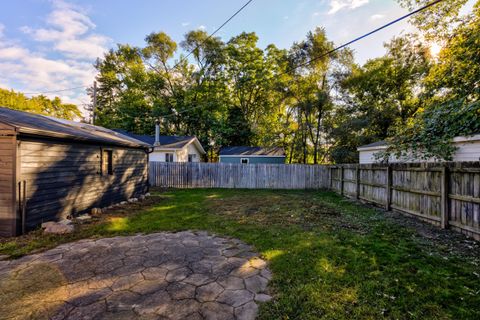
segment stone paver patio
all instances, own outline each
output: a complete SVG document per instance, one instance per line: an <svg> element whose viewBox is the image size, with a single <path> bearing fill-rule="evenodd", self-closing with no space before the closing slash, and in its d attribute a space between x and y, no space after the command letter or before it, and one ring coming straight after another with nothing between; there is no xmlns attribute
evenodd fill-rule
<svg viewBox="0 0 480 320"><path fill-rule="evenodd" d="M267 284L271 276L265 262L247 245L235 239L222 238L202 232L180 232L85 240L58 246L52 250L10 261L0 261L0 319L218 319L254 319L258 311L257 303L270 300L267 290Z"/></svg>

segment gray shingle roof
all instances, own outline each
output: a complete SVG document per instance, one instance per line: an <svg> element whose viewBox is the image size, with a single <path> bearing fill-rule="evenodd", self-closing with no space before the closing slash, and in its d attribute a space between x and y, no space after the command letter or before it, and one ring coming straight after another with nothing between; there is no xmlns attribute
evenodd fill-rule
<svg viewBox="0 0 480 320"><path fill-rule="evenodd" d="M170 148L174 149L178 149L182 148L186 145L193 139L196 137L192 136L169 136L161 135L159 138L161 147L169 149ZM141 141L150 145L153 146L155 141L155 137L148 135L139 135L128 132L122 129L114 129L115 131Z"/></svg>
<svg viewBox="0 0 480 320"><path fill-rule="evenodd" d="M269 147L271 148L264 147L260 147L238 146L234 146L232 147L222 147L220 150L220 156L236 155L243 156L253 156L251 155L260 156L274 156L276 157L281 156L285 156L285 152L283 148L279 147Z"/></svg>
<svg viewBox="0 0 480 320"><path fill-rule="evenodd" d="M0 107L0 122L16 127L21 134L25 134L37 136L58 138L79 141L100 143L110 145L117 145L122 146L147 148L149 145L143 142L108 129L101 127L47 116L14 110L3 107Z"/></svg>

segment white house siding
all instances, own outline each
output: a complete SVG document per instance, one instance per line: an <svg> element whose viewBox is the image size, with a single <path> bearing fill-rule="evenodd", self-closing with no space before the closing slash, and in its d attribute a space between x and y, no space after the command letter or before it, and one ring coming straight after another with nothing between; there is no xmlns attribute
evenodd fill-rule
<svg viewBox="0 0 480 320"><path fill-rule="evenodd" d="M378 162L380 161L376 159L375 154L387 148L383 147L379 147L373 150L372 149L368 150L363 150L359 152L359 163L362 164L369 164ZM404 160L400 160L394 156L390 156L389 158L389 162L393 163L398 162L419 162L421 161Z"/></svg>
<svg viewBox="0 0 480 320"><path fill-rule="evenodd" d="M188 154L195 154L196 156L192 162L201 162L202 158L202 155L200 151L194 143L191 143L181 149L160 149L156 148L156 150L150 154L149 160L153 162L155 161L158 162L165 162L166 156L164 156L168 153L173 153L173 162L188 162Z"/></svg>
<svg viewBox="0 0 480 320"><path fill-rule="evenodd" d="M149 157L149 161L154 162L165 162L166 156L164 156L168 153L173 153L173 158L174 162L178 162L178 159L176 150L155 150L155 151L151 153Z"/></svg>
<svg viewBox="0 0 480 320"><path fill-rule="evenodd" d="M374 157L375 152L378 152L379 150L375 151L360 151L359 154L359 161L361 164L365 164L374 163L375 161L375 155Z"/></svg>
<svg viewBox="0 0 480 320"><path fill-rule="evenodd" d="M188 145L187 161L188 161L188 154L192 154L196 155L193 160L192 162L201 162L202 158L202 155L194 143L192 143Z"/></svg>
<svg viewBox="0 0 480 320"><path fill-rule="evenodd" d="M453 157L453 161L459 162L466 161L480 161L480 135L475 135L470 137L458 137L454 138L453 143L457 149ZM366 150L359 150L359 160L360 164L368 164L377 162L375 158L375 154L385 149L385 146L380 146L375 148L373 147ZM400 160L392 156L389 161L392 162L433 162L433 160L430 161L414 159L407 159L409 160L400 159Z"/></svg>
<svg viewBox="0 0 480 320"><path fill-rule="evenodd" d="M187 162L188 160L188 150L186 147L179 150L178 149L176 155L177 159L177 162Z"/></svg>
<svg viewBox="0 0 480 320"><path fill-rule="evenodd" d="M178 162L188 162L188 155L190 154L195 155L193 162L200 162L201 160L201 154L200 152L194 143L190 143L190 144L180 150L177 151L177 156Z"/></svg>
<svg viewBox="0 0 480 320"><path fill-rule="evenodd" d="M477 142L469 142L455 143L455 144L458 148L456 152L453 160L456 161L480 161L480 141L475 141Z"/></svg>

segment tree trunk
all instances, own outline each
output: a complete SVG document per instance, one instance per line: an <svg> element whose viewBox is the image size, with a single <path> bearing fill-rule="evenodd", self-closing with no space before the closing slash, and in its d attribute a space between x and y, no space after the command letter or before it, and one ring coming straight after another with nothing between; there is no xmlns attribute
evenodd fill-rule
<svg viewBox="0 0 480 320"><path fill-rule="evenodd" d="M319 142L320 134L321 122L323 115L323 114L322 110L319 110L318 118L317 119L317 123L316 134L314 142L314 164L318 164L318 156Z"/></svg>
<svg viewBox="0 0 480 320"><path fill-rule="evenodd" d="M306 164L307 162L307 135L305 131L305 123L302 123L302 138L303 156L303 164Z"/></svg>

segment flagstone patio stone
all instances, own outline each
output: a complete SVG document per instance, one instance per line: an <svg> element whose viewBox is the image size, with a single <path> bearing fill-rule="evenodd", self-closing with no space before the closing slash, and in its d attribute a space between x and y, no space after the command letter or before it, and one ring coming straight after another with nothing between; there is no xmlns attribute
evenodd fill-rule
<svg viewBox="0 0 480 320"><path fill-rule="evenodd" d="M0 307L0 319L219 319L254 319L259 311L257 303L271 300L267 287L271 274L266 264L251 247L236 239L222 238L202 232L185 232L161 233L99 239L88 239L61 245L48 251L14 260L0 260L0 291L3 295Z"/></svg>

